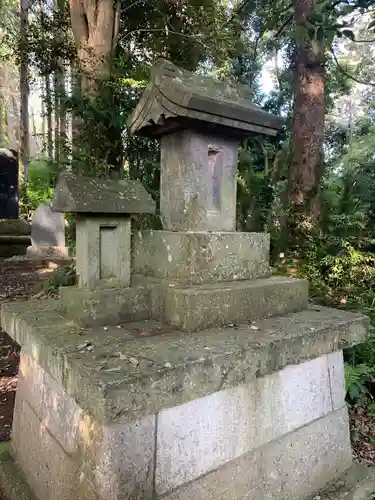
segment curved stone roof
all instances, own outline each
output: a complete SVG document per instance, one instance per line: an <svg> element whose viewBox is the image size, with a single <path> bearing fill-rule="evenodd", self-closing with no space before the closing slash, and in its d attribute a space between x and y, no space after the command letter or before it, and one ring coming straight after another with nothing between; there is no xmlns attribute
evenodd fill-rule
<svg viewBox="0 0 375 500"><path fill-rule="evenodd" d="M252 103L248 88L241 84L233 84L219 81L211 77L204 76L179 69L170 62L159 58L152 70L151 80L128 122L131 133L146 136L161 136L171 131L198 127L203 124L224 128L230 133L230 129L235 133L246 136L252 133L275 135L281 128L283 124L283 119L266 112L260 107Z"/></svg>
<svg viewBox="0 0 375 500"><path fill-rule="evenodd" d="M60 176L56 187L52 204L52 209L57 212L96 214L153 214L155 211L155 203L141 183L135 180L113 180L93 178L78 176L63 172Z"/></svg>

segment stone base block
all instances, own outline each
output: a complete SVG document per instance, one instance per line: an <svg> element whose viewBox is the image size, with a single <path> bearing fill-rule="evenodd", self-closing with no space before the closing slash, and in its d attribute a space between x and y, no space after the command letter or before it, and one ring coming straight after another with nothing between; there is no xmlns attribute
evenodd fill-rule
<svg viewBox="0 0 375 500"><path fill-rule="evenodd" d="M295 500L305 500L307 496L316 491L350 467L352 461L349 434L347 411L343 409L322 418L279 439L243 456L208 474L179 488L162 499L169 500L237 500L250 499Z"/></svg>
<svg viewBox="0 0 375 500"><path fill-rule="evenodd" d="M306 309L308 305L308 281L276 276L270 278L248 281L233 282L222 284L200 285L192 287L169 287L166 293L164 308L164 319L166 323L186 331L194 331L206 329L212 327L233 324L237 325L260 318L270 317Z"/></svg>
<svg viewBox="0 0 375 500"><path fill-rule="evenodd" d="M193 231L187 232L157 231L138 231L133 238L133 257L132 267L134 272L146 276L175 281L188 284L195 284L225 281L248 280L270 276L269 256L270 238L266 233L214 232Z"/></svg>
<svg viewBox="0 0 375 500"><path fill-rule="evenodd" d="M148 287L136 286L129 288L113 288L97 289L92 291L80 289L77 285L70 287L64 287L60 289L60 298L61 312L63 316L73 321L78 325L84 327L106 325L114 325L129 321L148 319L152 317L152 300L151 291Z"/></svg>
<svg viewBox="0 0 375 500"><path fill-rule="evenodd" d="M65 259L63 258L69 259L69 251L67 247L45 246L29 246L26 250L26 255L28 258L39 259L51 258L54 259Z"/></svg>
<svg viewBox="0 0 375 500"><path fill-rule="evenodd" d="M124 423L145 417L165 409L243 384L252 383L258 378L280 370L290 364L295 364L327 354L366 340L369 327L368 319L361 315L319 307L281 317L257 321L256 325L250 324L234 327L212 329L187 335L152 321L143 321L117 326L99 327L83 330L61 316L58 300L42 301L35 300L31 303L10 303L2 305L1 316L1 327L28 352L32 352L36 360L66 391L86 411L100 421ZM340 376L340 363L332 367L332 382ZM340 404L340 399L333 404L336 409ZM332 389L335 394L341 394L337 389Z"/></svg>
<svg viewBox="0 0 375 500"><path fill-rule="evenodd" d="M27 247L31 244L31 238L27 235L14 235L0 234L0 257L4 257L7 258L11 257L15 255L25 255Z"/></svg>
<svg viewBox="0 0 375 500"><path fill-rule="evenodd" d="M368 466L364 464L355 463L337 479L329 484L324 490L314 493L308 500L368 500L374 497L375 487L375 470L373 466Z"/></svg>
<svg viewBox="0 0 375 500"><path fill-rule="evenodd" d="M341 352L331 353L298 365L293 365L249 383L217 392L181 405L163 409L157 413L123 423L102 421L86 411L27 353L22 352L13 426L13 454L37 500L149 500L165 498L179 500L195 498L199 500L242 500L246 498L262 499L271 496L277 500L301 500L333 479L351 464L348 418L345 406L342 373L343 358ZM129 400L129 405L137 405L137 399Z"/></svg>

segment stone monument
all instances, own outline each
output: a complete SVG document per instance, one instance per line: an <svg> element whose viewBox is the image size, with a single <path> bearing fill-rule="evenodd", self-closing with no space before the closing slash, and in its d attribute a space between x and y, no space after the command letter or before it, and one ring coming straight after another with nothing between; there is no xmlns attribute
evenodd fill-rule
<svg viewBox="0 0 375 500"><path fill-rule="evenodd" d="M19 201L18 197L19 183L19 174L18 155L16 151L8 149L0 148L0 219L18 219L19 215Z"/></svg>
<svg viewBox="0 0 375 500"><path fill-rule="evenodd" d="M266 500L303 500L353 468L345 396L342 348L365 341L370 323L363 315L308 305L308 284L303 280L270 276L268 234L235 232L235 171L238 139L249 134L276 134L282 122L249 102L245 89L187 73L162 60L156 64L149 85L128 123L133 133L161 138L161 211L163 231L140 231L130 237L130 216L135 213L151 213L156 206L138 182L119 183L65 177L60 180L53 205L55 209L78 213L77 266L79 285L61 289L60 300L4 305L1 315L1 326L22 346L19 382L14 413L11 454L3 453L0 463L1 486L22 495L9 478L20 468L29 488L22 498L42 500Z"/></svg>
<svg viewBox="0 0 375 500"><path fill-rule="evenodd" d="M31 226L31 240L32 246L28 247L26 253L27 257L34 258L42 258L46 257L55 258L67 258L69 253L65 241L65 223L63 214L53 211L50 205L43 203L37 208L32 217Z"/></svg>

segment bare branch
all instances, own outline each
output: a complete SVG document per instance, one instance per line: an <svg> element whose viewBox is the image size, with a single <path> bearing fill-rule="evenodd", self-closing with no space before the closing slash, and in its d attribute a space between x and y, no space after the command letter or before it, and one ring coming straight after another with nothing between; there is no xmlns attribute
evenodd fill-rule
<svg viewBox="0 0 375 500"><path fill-rule="evenodd" d="M336 55L333 50L334 49L331 49L331 53L338 69L346 76L352 80L359 84L375 87L375 83L361 80L355 77L346 71L341 65L338 60Z"/></svg>

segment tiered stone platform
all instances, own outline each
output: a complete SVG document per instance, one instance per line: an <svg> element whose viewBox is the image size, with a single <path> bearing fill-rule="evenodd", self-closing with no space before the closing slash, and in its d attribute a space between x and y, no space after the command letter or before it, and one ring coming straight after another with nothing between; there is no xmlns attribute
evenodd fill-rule
<svg viewBox="0 0 375 500"><path fill-rule="evenodd" d="M155 212L155 204L137 181L117 182L62 176L56 188L54 210L77 213L77 286L62 288L59 300L4 305L1 314L1 326L22 346L20 371L12 436L12 462L4 458L2 470L20 470L36 500L298 500L304 500L347 472L353 470L347 410L345 402L343 348L366 341L370 322L362 315L308 305L308 282L270 274L268 235L235 232L236 147L240 136L252 133L275 134L281 125L280 119L270 116L244 98L240 89L185 73L167 63L160 63L129 124L132 132L162 137L161 194L160 207L164 230L132 233L131 214Z"/></svg>

